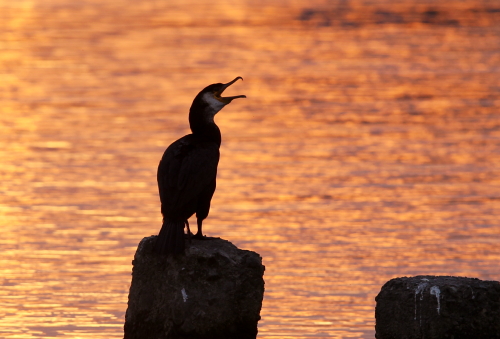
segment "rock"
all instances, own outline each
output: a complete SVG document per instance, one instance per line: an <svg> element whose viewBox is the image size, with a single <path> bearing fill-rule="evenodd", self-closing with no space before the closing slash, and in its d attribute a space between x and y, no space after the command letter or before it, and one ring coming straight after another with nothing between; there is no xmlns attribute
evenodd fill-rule
<svg viewBox="0 0 500 339"><path fill-rule="evenodd" d="M238 339L257 338L257 323L260 318L264 287L262 258L255 252L239 249L228 241L217 238L206 240L192 240L191 245L186 244L186 254L176 257L160 256L152 252L157 236L145 237L140 243L133 261L132 281L129 294L128 308L125 316L124 339L178 339L185 338L194 339L201 338L206 339L215 338Z"/></svg>
<svg viewBox="0 0 500 339"><path fill-rule="evenodd" d="M376 324L376 339L409 339L420 338L431 339L444 338L465 339L500 338L500 283L495 281L482 281L478 279L471 278L444 276L418 276L392 279L385 284L376 298L376 308L375 312Z"/></svg>

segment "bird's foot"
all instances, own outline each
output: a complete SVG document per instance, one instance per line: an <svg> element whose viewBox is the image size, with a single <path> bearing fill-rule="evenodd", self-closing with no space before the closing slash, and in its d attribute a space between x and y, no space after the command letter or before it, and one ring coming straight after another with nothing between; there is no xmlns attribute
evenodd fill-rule
<svg viewBox="0 0 500 339"><path fill-rule="evenodd" d="M207 240L220 239L217 237L208 237L198 233L197 234L192 236L192 239L201 240Z"/></svg>
<svg viewBox="0 0 500 339"><path fill-rule="evenodd" d="M200 233L198 233L194 235L193 234L192 239L201 240L206 240L206 236L204 236Z"/></svg>
<svg viewBox="0 0 500 339"><path fill-rule="evenodd" d="M193 234L189 232L190 233L184 234L184 239L187 240L189 245L191 245L193 237Z"/></svg>

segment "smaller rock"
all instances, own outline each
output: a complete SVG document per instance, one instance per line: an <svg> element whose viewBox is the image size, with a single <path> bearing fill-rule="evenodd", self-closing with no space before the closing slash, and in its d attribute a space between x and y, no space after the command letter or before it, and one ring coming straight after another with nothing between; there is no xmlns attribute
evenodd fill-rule
<svg viewBox="0 0 500 339"><path fill-rule="evenodd" d="M377 303L375 312L376 324L376 339L415 339L419 338L434 339L448 338L461 339L485 339L500 338L500 283L496 281L483 281L473 278L442 276L418 276L414 277L405 277L392 279L384 285L375 299Z"/></svg>
<svg viewBox="0 0 500 339"><path fill-rule="evenodd" d="M264 289L262 258L255 252L239 249L228 241L217 238L206 240L192 240L191 244L186 244L186 254L175 257L160 256L153 252L156 235L142 239L138 247L133 262L132 280L124 330L126 339L240 339L255 339L257 335L257 323L260 318Z"/></svg>

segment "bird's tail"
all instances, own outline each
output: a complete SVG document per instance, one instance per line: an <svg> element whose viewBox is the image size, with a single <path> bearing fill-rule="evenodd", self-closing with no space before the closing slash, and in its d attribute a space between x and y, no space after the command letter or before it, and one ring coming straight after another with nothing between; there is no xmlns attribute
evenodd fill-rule
<svg viewBox="0 0 500 339"><path fill-rule="evenodd" d="M176 255L184 252L185 247L184 236L184 222L180 221L164 220L163 224L156 241L155 250L158 254L162 254L167 255L171 254Z"/></svg>

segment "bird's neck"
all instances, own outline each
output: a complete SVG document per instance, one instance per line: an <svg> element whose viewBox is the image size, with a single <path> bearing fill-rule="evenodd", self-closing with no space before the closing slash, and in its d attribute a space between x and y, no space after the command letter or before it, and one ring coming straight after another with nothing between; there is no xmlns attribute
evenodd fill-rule
<svg viewBox="0 0 500 339"><path fill-rule="evenodd" d="M220 147L221 141L221 134L220 130L213 120L211 121L203 119L196 118L190 114L190 120L189 118L190 126L193 135L200 139L204 141L208 141L217 143Z"/></svg>

